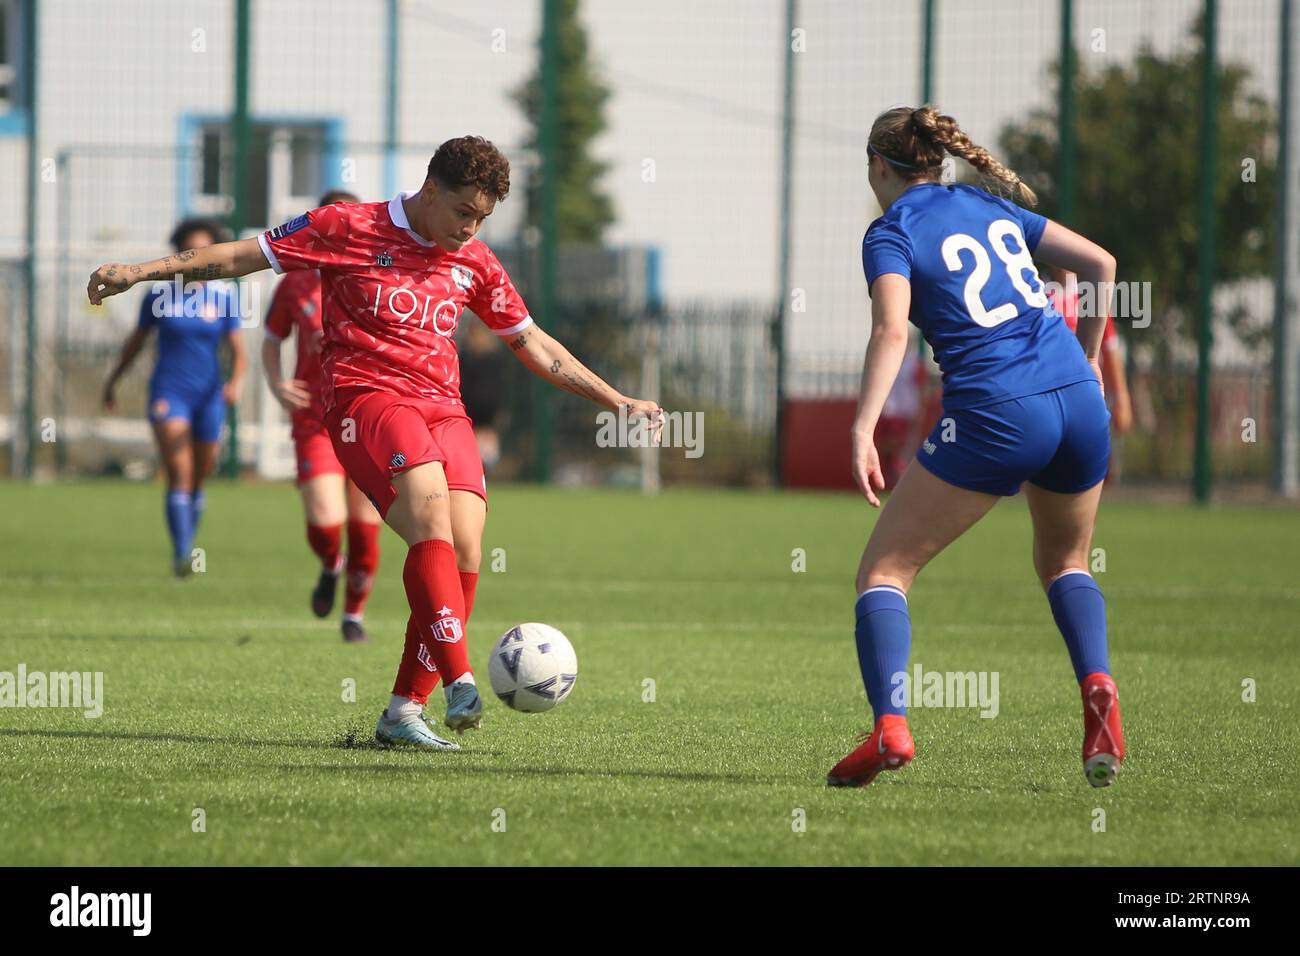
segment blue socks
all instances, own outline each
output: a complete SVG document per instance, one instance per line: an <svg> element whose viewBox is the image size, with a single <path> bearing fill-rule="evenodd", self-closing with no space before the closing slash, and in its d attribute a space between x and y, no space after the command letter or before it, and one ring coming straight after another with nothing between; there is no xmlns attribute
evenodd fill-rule
<svg viewBox="0 0 1300 956"><path fill-rule="evenodd" d="M166 495L166 515L169 532L172 540L174 559L178 561L189 561L193 536L193 500L190 492L169 490Z"/></svg>
<svg viewBox="0 0 1300 956"><path fill-rule="evenodd" d="M885 585L868 588L858 599L855 608L857 621L855 632L860 667L864 684L876 721L885 714L906 715L905 699L895 703L892 697L895 686L893 679L895 674L906 674L911 642L911 627L906 598L902 591L892 586Z"/></svg>
<svg viewBox="0 0 1300 956"><path fill-rule="evenodd" d="M1068 572L1054 580L1048 589L1047 595L1055 621L1065 641L1077 681L1081 683L1088 674L1099 672L1109 674L1105 599L1093 578L1084 571Z"/></svg>
<svg viewBox="0 0 1300 956"><path fill-rule="evenodd" d="M192 495L191 515L192 513L191 528L192 534L196 535L202 517L206 506L206 490L200 490Z"/></svg>

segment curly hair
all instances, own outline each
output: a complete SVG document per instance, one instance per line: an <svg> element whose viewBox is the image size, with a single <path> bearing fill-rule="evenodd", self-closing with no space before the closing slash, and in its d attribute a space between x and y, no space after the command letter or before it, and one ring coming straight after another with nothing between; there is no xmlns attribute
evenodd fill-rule
<svg viewBox="0 0 1300 956"><path fill-rule="evenodd" d="M932 104L918 108L900 107L883 112L874 122L869 138L869 146L907 179L931 179L936 178L946 153L963 158L988 180L994 181L1028 205L1036 205L1037 198L1032 189L1020 179L1019 175L996 159L987 148L975 144L950 115L941 114Z"/></svg>
<svg viewBox="0 0 1300 956"><path fill-rule="evenodd" d="M199 232L207 233L214 244L226 241L230 238L229 231L224 223L220 220L207 217L189 217L177 224L169 238L169 242L176 251L181 251L184 243L192 234Z"/></svg>
<svg viewBox="0 0 1300 956"><path fill-rule="evenodd" d="M429 163L428 176L445 188L455 189L472 185L497 201L505 199L510 190L509 161L497 147L485 138L477 136L463 136L442 143Z"/></svg>

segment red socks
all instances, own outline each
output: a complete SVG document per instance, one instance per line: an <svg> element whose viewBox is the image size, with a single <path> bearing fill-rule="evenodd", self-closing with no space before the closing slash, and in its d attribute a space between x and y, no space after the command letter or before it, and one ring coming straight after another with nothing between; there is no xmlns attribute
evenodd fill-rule
<svg viewBox="0 0 1300 956"><path fill-rule="evenodd" d="M415 648L416 660L428 675L422 677L420 688L425 694L424 699L418 702L424 703L437 685L440 675L431 657L426 661L420 661L418 649L419 641L419 630L412 615L408 620L406 632L406 648ZM458 571L465 604L465 624L467 625L472 608L479 572ZM409 672L406 666L408 654L404 653L402 665L393 693L400 696L413 697ZM429 672L429 665L433 665L433 670Z"/></svg>
<svg viewBox="0 0 1300 956"><path fill-rule="evenodd" d="M470 670L464 630L465 604L453 545L449 541L435 539L418 542L409 549L403 571L403 581L412 613L408 625L404 650L393 694L407 697L423 705L436 685L439 673L448 685Z"/></svg>
<svg viewBox="0 0 1300 956"><path fill-rule="evenodd" d="M348 551L346 568L347 572L344 614L360 616L373 585L373 579L379 563L378 535L379 525L349 520L347 527Z"/></svg>
<svg viewBox="0 0 1300 956"><path fill-rule="evenodd" d="M332 572L338 568L340 554L342 525L322 526L307 524L307 540L312 551L317 555L325 569Z"/></svg>
<svg viewBox="0 0 1300 956"><path fill-rule="evenodd" d="M466 625L472 612L478 576L478 572L458 570L464 602Z"/></svg>

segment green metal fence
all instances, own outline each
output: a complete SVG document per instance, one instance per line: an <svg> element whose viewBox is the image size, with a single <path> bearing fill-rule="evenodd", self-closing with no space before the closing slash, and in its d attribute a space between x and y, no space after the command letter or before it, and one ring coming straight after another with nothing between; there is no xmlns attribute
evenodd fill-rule
<svg viewBox="0 0 1300 956"><path fill-rule="evenodd" d="M605 247L659 255L654 293L585 295L595 273L581 271L593 252L556 239L557 111L567 93L556 66L571 4L484 2L471 9L447 2L201 0L183 10L135 0L96 9L67 0L26 4L30 80L23 88L33 137L0 140L0 167L11 189L0 241L14 267L0 274L10 465L27 474L143 468L151 458L140 412L143 372L127 385L115 417L98 411L98 387L132 318L130 302L90 311L80 289L99 260L157 255L170 225L185 212L213 212L250 231L275 224L291 199L342 184L372 200L418 184L431 150L444 137L475 130L512 146L517 186L485 236L504 252L537 317L628 392L642 383L644 349L652 342L664 397L717 421L707 460L684 466L663 458L666 479L735 482L768 481L785 399L854 394L870 317L856 249L875 209L866 184L864 146L871 119L885 107L930 99L1024 175L1042 196L1042 210L1116 250L1122 280L1147 289L1147 313L1119 322L1138 422L1116 445L1123 483L1179 483L1202 497L1246 487L1295 487L1296 366L1293 304L1294 198L1283 188L1296 162L1288 125L1290 2L1187 0L913 0L895 5L769 0L748 5L670 0L648 7L589 0L577 7L597 71L611 91L606 138L596 141L618 216ZM618 481L638 457L596 448L591 408L522 379L512 380L505 475ZM538 81L543 95L540 127L528 129L515 98L520 84ZM253 430L265 420L253 380L238 415ZM544 201L535 231L521 216L530 185ZM103 55L112 69L78 70L77 59ZM59 440L40 440L47 421Z"/></svg>

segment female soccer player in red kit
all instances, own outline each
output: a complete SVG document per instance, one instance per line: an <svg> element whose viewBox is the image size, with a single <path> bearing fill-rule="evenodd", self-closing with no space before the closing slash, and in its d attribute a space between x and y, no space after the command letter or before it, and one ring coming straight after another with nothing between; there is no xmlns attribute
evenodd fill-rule
<svg viewBox="0 0 1300 956"><path fill-rule="evenodd" d="M322 279L326 423L339 461L409 547L402 575L411 612L403 655L389 708L380 716L375 735L381 743L456 750L456 745L435 735L422 708L441 675L447 699L446 725L457 731L480 726L482 705L468 661L464 626L472 609L486 509L485 483L473 431L460 399L457 357L452 339L465 306L507 342L524 366L554 384L617 412L621 407L662 427L662 412L656 402L625 397L589 370L535 323L494 253L474 237L485 219L509 192L509 162L491 143L477 136L443 142L432 158L423 188L383 203L333 205L311 211L257 238L222 244L135 266L103 265L91 276L87 294L94 305L138 282L180 274L196 278L242 276L270 266L278 271L319 268Z"/></svg>
<svg viewBox="0 0 1300 956"><path fill-rule="evenodd" d="M324 421L323 370L321 366L322 326L322 282L318 269L289 272L277 286L267 315L261 362L271 392L290 415L297 468L297 479L306 518L308 543L323 565L311 598L312 613L325 618L333 609L339 577L346 565L345 604L341 627L344 640L352 644L368 641L362 622L364 607L371 590L379 559L378 536L380 515L353 481L349 480L336 454ZM281 367L281 344L291 334L296 335L296 362L293 379L284 379ZM320 207L339 202L359 203L357 196L337 189L320 198ZM348 539L346 560L341 549L344 520Z"/></svg>

